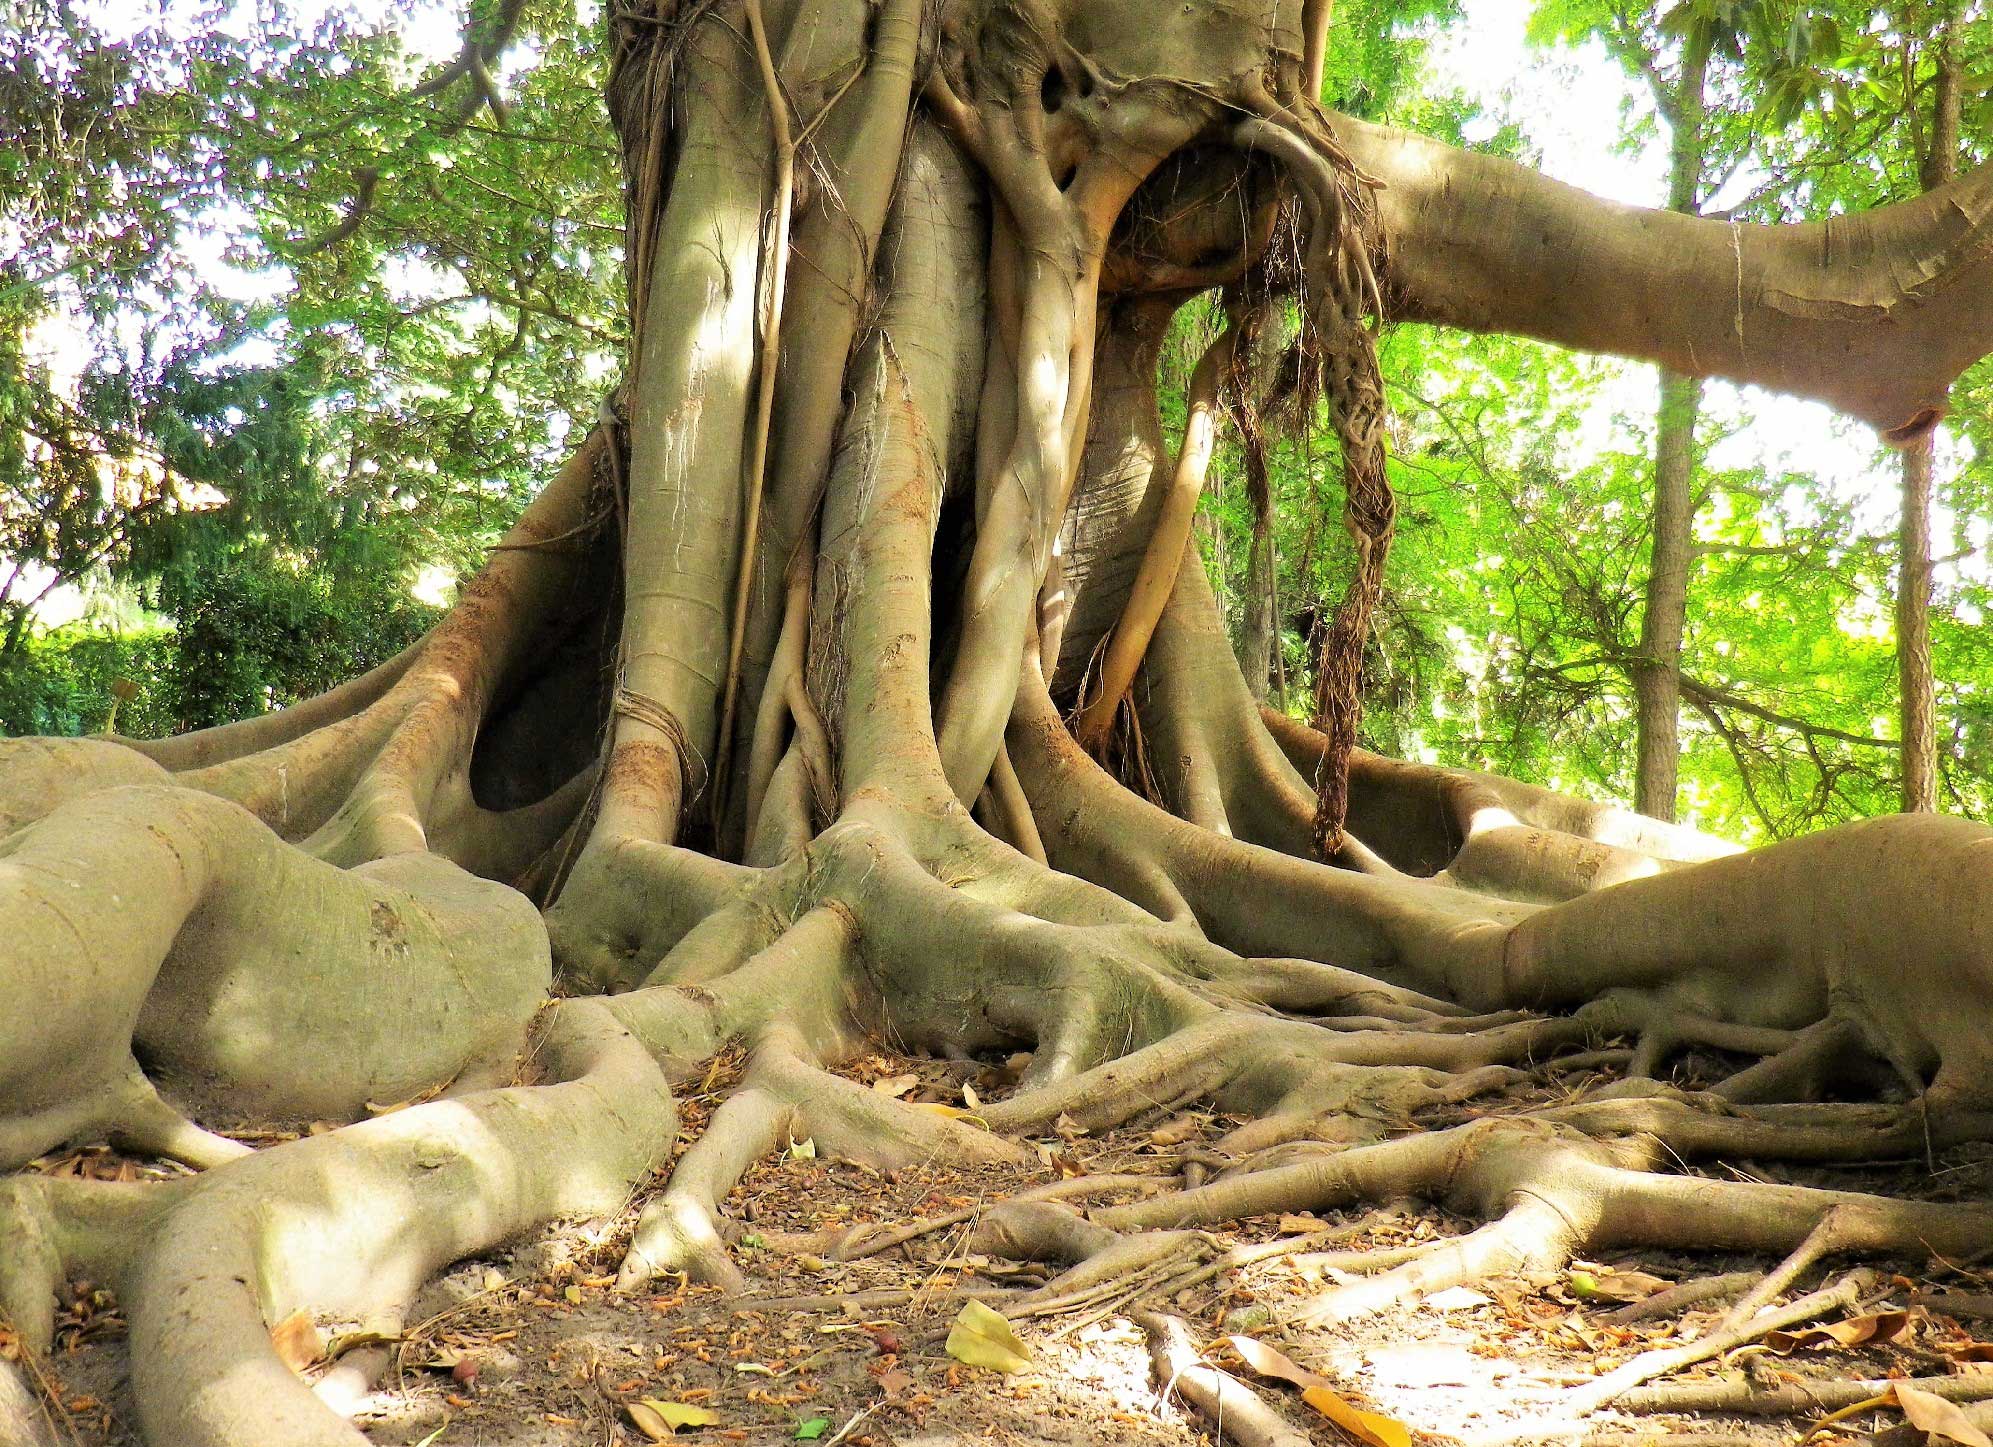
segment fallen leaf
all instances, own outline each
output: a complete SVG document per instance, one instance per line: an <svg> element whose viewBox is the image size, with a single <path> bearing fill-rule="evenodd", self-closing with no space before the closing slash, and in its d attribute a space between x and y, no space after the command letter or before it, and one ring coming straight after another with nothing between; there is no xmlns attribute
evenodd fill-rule
<svg viewBox="0 0 1993 1447"><path fill-rule="evenodd" d="M789 1158L799 1160L816 1158L817 1152L813 1137L807 1137L800 1141L791 1141L789 1147Z"/></svg>
<svg viewBox="0 0 1993 1447"><path fill-rule="evenodd" d="M945 1344L946 1354L965 1364L1011 1373L1029 1370L1032 1365L1028 1348L1017 1335L1007 1318L978 1300L971 1299L964 1305L953 1324Z"/></svg>
<svg viewBox="0 0 1993 1447"><path fill-rule="evenodd" d="M965 1081L962 1086L962 1097L967 1108L972 1111L978 1109L982 1102L971 1084Z"/></svg>
<svg viewBox="0 0 1993 1447"><path fill-rule="evenodd" d="M1413 1447L1410 1429L1396 1419L1355 1408L1331 1389L1324 1387L1311 1387L1303 1391L1303 1401L1343 1431L1368 1447Z"/></svg>
<svg viewBox="0 0 1993 1447"><path fill-rule="evenodd" d="M871 1084L871 1090L895 1099L902 1097L914 1089L919 1083L919 1077L910 1073L877 1078Z"/></svg>
<svg viewBox="0 0 1993 1447"><path fill-rule="evenodd" d="M913 1108L926 1111L949 1118L962 1118L969 1113L964 1109L939 1102L915 1102Z"/></svg>
<svg viewBox="0 0 1993 1447"><path fill-rule="evenodd" d="M902 1395L914 1382L912 1375L904 1371L893 1369L880 1373L877 1379L879 1387L886 1398L895 1399Z"/></svg>
<svg viewBox="0 0 1993 1447"><path fill-rule="evenodd" d="M1993 1363L1993 1344L1977 1342L1970 1342L1959 1346L1943 1348L1945 1352L1953 1361L1971 1363Z"/></svg>
<svg viewBox="0 0 1993 1447"><path fill-rule="evenodd" d="M625 1409L634 1424L652 1441L665 1441L673 1437L679 1428L716 1425L721 1420L717 1414L701 1407L649 1398L645 1398L627 1404Z"/></svg>
<svg viewBox="0 0 1993 1447"><path fill-rule="evenodd" d="M1906 1420L1913 1426L1935 1438L1940 1438L1960 1444L1964 1447L1993 1447L1993 1439L1972 1423L1959 1406L1930 1392L1898 1382L1894 1388L1894 1394Z"/></svg>
<svg viewBox="0 0 1993 1447"><path fill-rule="evenodd" d="M576 1285L568 1285L564 1290L563 1294L566 1301L573 1305L581 1305L583 1300L582 1290Z"/></svg>
<svg viewBox="0 0 1993 1447"><path fill-rule="evenodd" d="M1179 1116L1153 1131L1150 1140L1157 1147L1168 1147L1181 1144L1200 1131L1203 1123L1199 1117L1187 1114Z"/></svg>
<svg viewBox="0 0 1993 1447"><path fill-rule="evenodd" d="M1067 1113L1061 1111L1053 1125L1054 1133L1061 1138L1069 1141L1087 1135L1088 1129L1080 1125Z"/></svg>
<svg viewBox="0 0 1993 1447"><path fill-rule="evenodd" d="M822 1437L830 1426L830 1418L818 1416L808 1419L798 1424L794 1435L797 1440L814 1440Z"/></svg>
<svg viewBox="0 0 1993 1447"><path fill-rule="evenodd" d="M280 1359L294 1372L301 1372L318 1360L324 1353L323 1341L308 1311L300 1310L287 1317L271 1329L272 1345Z"/></svg>
<svg viewBox="0 0 1993 1447"><path fill-rule="evenodd" d="M1315 1216L1295 1214L1283 1214L1278 1218L1277 1229L1282 1234L1313 1234L1327 1229L1327 1223Z"/></svg>
<svg viewBox="0 0 1993 1447"><path fill-rule="evenodd" d="M1412 1447L1411 1431L1396 1419L1358 1409L1343 1398L1326 1377L1301 1366L1276 1349L1250 1337L1235 1335L1225 1338L1233 1350L1250 1368L1262 1375L1285 1381L1302 1388L1303 1401L1365 1447Z"/></svg>
<svg viewBox="0 0 1993 1447"><path fill-rule="evenodd" d="M1873 1342L1887 1342L1902 1334L1912 1318L1909 1311L1893 1311L1860 1316L1799 1331L1774 1331L1765 1336L1767 1348L1782 1355L1820 1347L1848 1347Z"/></svg>

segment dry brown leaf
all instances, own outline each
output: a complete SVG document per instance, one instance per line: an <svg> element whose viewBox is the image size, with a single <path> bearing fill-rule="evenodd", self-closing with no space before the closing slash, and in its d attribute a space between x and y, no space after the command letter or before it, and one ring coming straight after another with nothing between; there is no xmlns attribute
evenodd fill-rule
<svg viewBox="0 0 1993 1447"><path fill-rule="evenodd" d="M1993 1439L1973 1424L1959 1406L1925 1390L1898 1383L1894 1389L1894 1394L1906 1420L1913 1426L1933 1437L1957 1443L1964 1447L1993 1447Z"/></svg>
<svg viewBox="0 0 1993 1447"><path fill-rule="evenodd" d="M1298 1364L1277 1349L1253 1338L1240 1335L1232 1335L1224 1339L1242 1361L1260 1375L1275 1378L1303 1388L1316 1387L1334 1388L1328 1378Z"/></svg>
<svg viewBox="0 0 1993 1447"><path fill-rule="evenodd" d="M910 1073L880 1077L871 1083L871 1090L895 1099L902 1097L914 1089L919 1083L919 1077Z"/></svg>
<svg viewBox="0 0 1993 1447"><path fill-rule="evenodd" d="M1913 1319L1910 1311L1892 1311L1861 1316L1798 1331L1776 1331L1766 1334L1765 1344L1773 1351L1785 1356L1796 1351L1830 1347L1850 1347L1863 1344L1888 1342L1901 1335Z"/></svg>
<svg viewBox="0 0 1993 1447"><path fill-rule="evenodd" d="M1277 1229L1282 1234L1312 1234L1327 1229L1327 1223L1316 1216L1296 1214L1283 1214L1278 1218Z"/></svg>
<svg viewBox="0 0 1993 1447"><path fill-rule="evenodd" d="M301 1373L324 1355L324 1343L308 1311L299 1310L287 1317L271 1329L272 1345L278 1356L292 1371Z"/></svg>

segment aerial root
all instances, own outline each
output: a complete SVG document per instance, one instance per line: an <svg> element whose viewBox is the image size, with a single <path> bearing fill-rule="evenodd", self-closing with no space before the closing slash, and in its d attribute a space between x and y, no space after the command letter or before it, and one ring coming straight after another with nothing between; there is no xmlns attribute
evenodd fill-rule
<svg viewBox="0 0 1993 1447"><path fill-rule="evenodd" d="M1784 1048L1766 1054L1758 1063L1737 1072L1713 1087L1712 1094L1738 1104L1815 1099L1860 1041L1860 1031L1846 1019L1831 1017L1794 1033Z"/></svg>
<svg viewBox="0 0 1993 1447"><path fill-rule="evenodd" d="M741 1087L718 1107L704 1132L673 1168L666 1190L645 1206L617 1275L617 1290L632 1293L663 1273L679 1272L738 1294L748 1285L726 1249L731 1227L722 1218L720 1204L757 1160L808 1141L813 1152L874 1169L896 1169L920 1159L938 1157L1017 1164L1032 1158L1024 1147L952 1118L897 1101L838 1076L816 1064L786 1030L755 1049Z"/></svg>
<svg viewBox="0 0 1993 1447"><path fill-rule="evenodd" d="M1203 1361L1183 1319L1166 1313L1136 1312L1129 1317L1149 1335L1151 1356L1162 1397L1176 1393L1210 1420L1225 1437L1243 1447L1308 1447L1311 1439L1284 1421L1257 1393L1228 1373Z"/></svg>
<svg viewBox="0 0 1993 1447"><path fill-rule="evenodd" d="M551 1085L497 1089L413 1106L351 1127L271 1147L198 1176L164 1183L107 1183L19 1177L5 1183L6 1230L0 1234L0 1305L32 1348L49 1339L56 1285L75 1272L116 1289L129 1315L134 1392L148 1440L206 1447L279 1440L302 1447L356 1447L363 1439L275 1355L269 1325L299 1309L331 1321L389 1322L436 1269L560 1215L598 1215L617 1210L628 1188L667 1149L676 1120L670 1089L651 1055L595 1001L567 1001L544 1013L537 1055Z"/></svg>
<svg viewBox="0 0 1993 1447"><path fill-rule="evenodd" d="M1635 1039L1634 1053L1625 1073L1633 1079L1657 1079L1671 1056L1691 1046L1778 1059L1799 1041L1801 1031L1740 1025L1686 1010L1637 990L1614 990L1579 1010L1576 1017L1591 1023L1605 1036L1630 1035Z"/></svg>
<svg viewBox="0 0 1993 1447"><path fill-rule="evenodd" d="M21 1345L15 1361L0 1357L0 1440L15 1447L76 1447L78 1436L62 1386L41 1351Z"/></svg>
<svg viewBox="0 0 1993 1447"><path fill-rule="evenodd" d="M1416 1258L1371 1277L1334 1288L1301 1312L1296 1321L1306 1325L1365 1318L1445 1289L1505 1276L1559 1269L1570 1259L1578 1245L1579 1227L1566 1207L1550 1197L1519 1193L1520 1198L1499 1218Z"/></svg>

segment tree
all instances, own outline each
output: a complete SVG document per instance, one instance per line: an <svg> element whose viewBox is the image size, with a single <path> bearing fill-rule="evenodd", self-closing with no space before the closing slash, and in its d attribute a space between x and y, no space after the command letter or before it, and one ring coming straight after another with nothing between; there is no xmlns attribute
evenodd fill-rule
<svg viewBox="0 0 1993 1447"><path fill-rule="evenodd" d="M287 704L325 687L325 667L290 667L315 651L363 671L409 642L420 608L384 606L423 571L470 571L598 407L598 384L621 346L613 258L621 221L612 138L600 114L597 37L557 5L480 10L469 50L434 68L335 8L270 5L263 27L243 27L221 7L83 7L17 0L0 6L0 549L0 674L17 683L1 716L15 730L38 713L62 718L76 699L34 641L50 597L81 587L139 600L180 622L224 591L264 607L263 643L289 627L317 634L312 648L222 644L213 629L179 628L166 674L135 677L147 715L181 727L217 723L260 697ZM484 52L531 45L536 59L492 105Z"/></svg>
<svg viewBox="0 0 1993 1447"><path fill-rule="evenodd" d="M1667 6L1630 6L1615 2L1599 7L1552 4L1539 12L1538 27L1598 37L1622 64L1644 81L1668 130L1667 208L1696 217L1746 147L1723 135L1724 107L1712 103L1712 87L1727 78L1733 91L1744 88L1747 49L1771 23L1772 7L1749 0L1733 3L1687 0ZM1683 641L1687 622L1697 506L1697 428L1705 394L1700 374L1661 368L1652 474L1652 529L1638 650L1631 667L1637 708L1634 808L1669 823L1675 820L1679 779Z"/></svg>
<svg viewBox="0 0 1993 1447"><path fill-rule="evenodd" d="M425 640L375 670L285 711L161 741L27 740L7 744L0 1158L95 1134L207 1168L160 1189L12 1178L2 1301L27 1342L45 1342L59 1272L115 1281L130 1314L134 1388L150 1440L184 1445L358 1441L275 1357L266 1321L295 1307L382 1322L440 1265L557 1215L609 1212L672 1152L675 1082L739 1040L746 1074L646 1208L620 1275L631 1286L669 1268L736 1282L713 1212L743 1166L793 1131L856 1161L1015 1155L1010 1133L1059 1118L1102 1127L1165 1099L1213 1098L1252 1119L1226 1142L1247 1168L1186 1191L1092 1214L1111 1239L1032 1209L995 1208L979 1242L1055 1262L1235 1216L1425 1192L1492 1219L1470 1245L1353 1287L1334 1309L1357 1316L1453 1282L1634 1242L1761 1251L1980 1250L1987 1210L1674 1175L1664 1163L1720 1154L1864 1161L1986 1131L1989 830L1957 818L1880 818L1743 854L1695 833L1494 777L1386 761L1254 707L1185 534L1160 534L1175 479L1155 405L1156 358L1173 313L1215 288L1242 331L1292 298L1303 321L1282 371L1335 422L1358 567L1330 632L1360 655L1391 525L1372 317L1517 333L1820 397L1885 430L1922 426L1993 337L1993 169L1828 229L1737 226L1608 205L1508 162L1321 110L1328 6L750 1L616 10L608 96L628 175L630 358L614 403ZM1507 1066L1604 1031L1636 1035L1636 1077L1694 1041L1764 1057L1723 1084L1724 1110L1658 1087L1381 1140L1375 1122L1500 1086ZM873 1031L934 1050L1028 1049L1020 1087L969 1122L901 1106L834 1073ZM1866 1060L1910 1084L1910 1101L1759 1111ZM1094 657L1136 637L1139 667L1090 757L1064 721L1100 704ZM210 1128L250 1117L360 1122L256 1152ZM1369 1141L1337 1154L1262 1155L1333 1129ZM452 1095L364 1121L368 1104L447 1089ZM486 89L477 33L456 82Z"/></svg>
<svg viewBox="0 0 1993 1447"><path fill-rule="evenodd" d="M1905 812L1933 811L1937 800L1936 706L1929 621L1932 567L1930 529L1934 427L1903 450L1898 592L1896 612L1900 686L1899 724L1902 752L1902 807ZM1957 175L1962 101L1962 62L1957 41L1958 19L1955 6L1939 7L1928 48L1932 56L1930 122L1915 126L1919 184L1925 192L1939 188ZM1915 52L1906 57L1906 68L1916 69Z"/></svg>

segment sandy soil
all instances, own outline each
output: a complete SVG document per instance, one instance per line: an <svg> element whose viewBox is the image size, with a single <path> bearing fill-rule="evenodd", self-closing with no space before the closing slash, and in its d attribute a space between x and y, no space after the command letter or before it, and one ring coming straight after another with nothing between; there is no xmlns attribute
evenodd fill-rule
<svg viewBox="0 0 1993 1447"><path fill-rule="evenodd" d="M355 1342L350 1322L292 1323L302 1367L384 1447L598 1447L648 1441L629 1407L645 1400L703 1408L718 1420L677 1432L688 1443L814 1441L865 1447L939 1447L943 1444L1189 1444L1216 1441L1211 1425L1158 1387L1135 1309L1179 1314L1212 1360L1254 1383L1295 1428L1322 1442L1346 1441L1290 1387L1253 1378L1222 1341L1231 1332L1254 1336L1328 1378L1350 1403L1403 1421L1420 1443L1631 1441L1795 1443L1810 1419L1597 1416L1576 1422L1560 1406L1564 1392L1650 1346L1692 1339L1722 1318L1725 1300L1640 1322L1618 1319L1631 1302L1662 1285L1766 1267L1770 1262L1650 1255L1439 1294L1413 1309L1350 1325L1306 1326L1308 1304L1340 1277L1319 1238L1342 1227L1334 1252L1399 1247L1456 1234L1470 1225L1413 1205L1343 1216L1260 1218L1209 1238L1212 1253L1254 1243L1295 1243L1162 1298L1152 1277L1079 1308L1016 1319L1034 1369L1010 1375L959 1364L944 1350L950 1324L968 1299L1011 1311L1047 1271L962 1253L977 1210L1029 1186L1072 1176L1152 1177L1165 1188L1232 1122L1205 1114L1158 1115L1101 1138L1069 1131L1044 1137L1033 1169L964 1168L942 1160L886 1176L815 1158L806 1142L752 1170L726 1205L751 1294L729 1300L715 1289L679 1283L628 1298L609 1289L641 1198L613 1222L565 1223L499 1256L464 1263L431 1287L400 1340ZM1940 1291L1984 1291L1986 1279L1959 1262L1903 1261L1854 1315L1905 1309L1891 1339L1849 1348L1830 1342L1781 1353L1757 1344L1669 1379L1781 1381L1993 1372L1986 1303L1943 1302ZM65 1427L79 1447L137 1447L117 1302L94 1283L74 1282L48 1375ZM963 1086L983 1100L1002 1095L1015 1066L871 1056L848 1073L906 1097L966 1108ZM1833 1182L1938 1198L1984 1196L1993 1186L1993 1150L1976 1149L1925 1165L1833 1173ZM40 1164L42 1169L132 1179L169 1171L95 1149ZM854 1231L966 1216L887 1249L838 1260ZM1902 1420L1893 1408L1868 1410L1826 1427L1813 1441L1861 1440ZM695 1138L726 1087L723 1067L686 1103L685 1142ZM1825 1182L1822 1174L1732 1163L1762 1178ZM1795 1295L1845 1267L1833 1263L1799 1282Z"/></svg>

